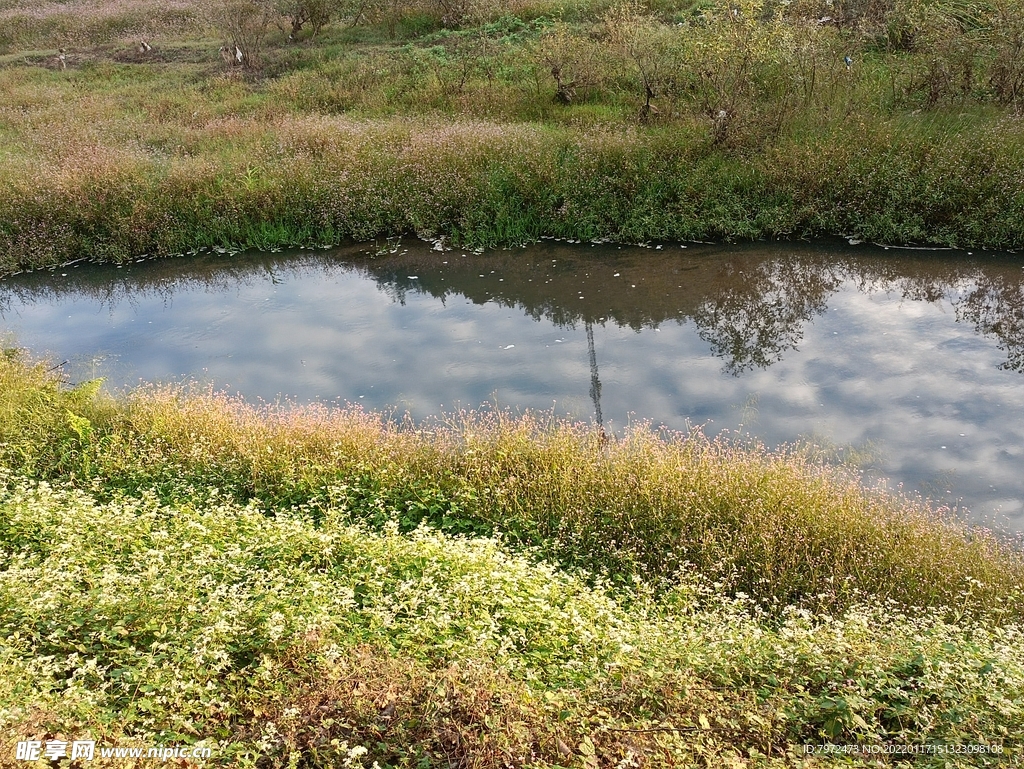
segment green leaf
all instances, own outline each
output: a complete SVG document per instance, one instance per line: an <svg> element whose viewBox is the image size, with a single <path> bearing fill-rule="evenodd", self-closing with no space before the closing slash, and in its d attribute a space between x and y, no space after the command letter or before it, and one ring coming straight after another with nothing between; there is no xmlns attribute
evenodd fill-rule
<svg viewBox="0 0 1024 769"><path fill-rule="evenodd" d="M88 418L80 416L69 410L65 411L71 428L82 442L88 441L93 429L91 422Z"/></svg>
<svg viewBox="0 0 1024 769"><path fill-rule="evenodd" d="M83 401L88 402L94 399L105 381L102 377L83 382L77 385L71 392Z"/></svg>

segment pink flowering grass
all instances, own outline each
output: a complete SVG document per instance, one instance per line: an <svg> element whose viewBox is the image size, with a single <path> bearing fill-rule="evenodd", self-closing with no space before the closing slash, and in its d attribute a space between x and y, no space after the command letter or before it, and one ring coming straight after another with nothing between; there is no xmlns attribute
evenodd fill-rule
<svg viewBox="0 0 1024 769"><path fill-rule="evenodd" d="M524 243L544 235L625 240L760 237L783 233L854 232L881 241L920 240L1012 246L1021 244L1022 201L1011 183L1018 169L1018 145L989 132L946 139L918 161L916 141L900 134L900 125L875 127L869 151L859 151L859 129L838 133L813 146L793 144L751 161L702 152L702 144L675 132L626 133L466 121L455 123L418 119L363 120L321 116L264 119L214 118L200 128L160 128L149 140L113 145L112 137L131 128L102 125L81 133L57 123L44 123L24 152L0 157L0 177L7 193L0 201L0 272L38 267L82 257L119 262L142 254L173 255L199 246L270 247L336 242L412 232L477 245ZM903 206L881 211L875 203L899 189ZM960 199L973 204L953 212L949 201Z"/></svg>
<svg viewBox="0 0 1024 769"><path fill-rule="evenodd" d="M209 26L203 22L209 4L195 0L70 0L66 2L36 2L32 0L8 0L0 5L0 49L54 49L60 47L76 47L160 37L200 34Z"/></svg>

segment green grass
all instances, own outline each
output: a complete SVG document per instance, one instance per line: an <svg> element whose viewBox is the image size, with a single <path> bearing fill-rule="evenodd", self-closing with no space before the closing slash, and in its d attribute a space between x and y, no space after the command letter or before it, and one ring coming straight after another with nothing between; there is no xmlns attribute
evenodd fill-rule
<svg viewBox="0 0 1024 769"><path fill-rule="evenodd" d="M787 453L638 430L611 442L580 426L498 414L461 414L433 425L395 425L374 414L315 407L265 410L202 391L143 388L114 401L89 384L69 391L43 369L7 353L0 363L0 713L5 761L17 740L46 735L90 736L107 745L202 745L224 766L507 766L874 766L870 759L804 757L804 744L992 745L1004 753L916 757L916 766L997 766L1020 758L1024 737L1023 556L980 531L969 532L914 503L862 489L842 473Z"/></svg>
<svg viewBox="0 0 1024 769"><path fill-rule="evenodd" d="M154 50L144 56L110 18L138 11L128 0L120 5L97 3L81 8L82 27L60 33L75 42L62 71L43 33L12 38L0 63L0 185L0 273L80 259L124 260L142 254L171 254L203 246L275 247L416 232L475 245L508 245L547 235L624 240L804 237L840 233L883 242L1015 249L1023 246L1021 175L1024 133L998 83L1014 21L998 21L984 5L971 10L974 28L945 28L929 16L891 17L928 43L898 47L865 19L842 30L803 23L800 16L742 22L693 12L687 4L658 3L637 44L661 74L650 124L639 125L638 70L602 19L609 3L513 3L516 15L482 17L451 31L423 10L411 12L392 38L387 24L330 24L319 37L290 42L272 27L258 72L241 72L220 61L218 31L204 22L180 26L173 15L153 16ZM932 70L937 55L950 46L972 46L969 88L956 90ZM585 81L571 105L555 104L549 34L563 30L562 67ZM710 116L726 108L729 125L720 131ZM90 33L89 13L107 19ZM4 14L28 13L16 3Z"/></svg>
<svg viewBox="0 0 1024 769"><path fill-rule="evenodd" d="M10 764L17 740L92 736L107 745L209 745L215 766L548 767L806 767L906 765L895 756L811 756L805 744L930 745L906 762L919 767L1019 765L1024 758L1024 559L1019 548L942 517L918 502L863 488L847 470L818 463L805 453L635 428L617 439L542 416L470 411L416 426L353 410L257 407L194 387L139 389L112 400L91 382L73 389L9 349L0 361L0 766ZM945 25L941 2L925 10L881 3L840 29L804 22L826 12L810 3L773 18L746 3L736 21L725 6L657 1L639 27L661 60L652 116L641 124L638 71L599 0L510 0L506 16L485 13L449 30L429 7L355 26L341 21L295 43L271 29L258 72L230 69L217 56L222 39L193 1L0 3L0 274L85 258L118 261L209 246L269 248L411 232L479 246L526 242L544 235L629 241L851 235L884 242L1015 248L1024 245L1024 130L999 81L1019 13L998 21L985 2L963 9L971 24ZM557 104L545 34L560 28L570 42L565 68L584 78L570 105ZM970 744L1000 747L1002 754L939 752ZM134 50L142 35L154 44L150 55ZM726 129L711 117L728 107Z"/></svg>
<svg viewBox="0 0 1024 769"><path fill-rule="evenodd" d="M839 231L882 242L971 243L995 248L1018 245L1024 197L1015 181L1021 161L1017 137L991 128L917 140L914 119L842 128L817 140L779 144L765 154L741 159L713 150L694 133L661 129L638 134L479 122L442 123L409 119L364 122L332 117L281 118L269 121L211 117L205 128L181 134L161 126L121 150L65 142L57 159L10 157L0 170L9 194L0 203L0 269L7 271L44 266L83 256L120 261L142 254L173 254L201 246L274 247L368 239L385 232L444 235L459 243L493 245L527 242L545 234L580 239L609 238L627 241L805 236ZM41 125L37 143L64 133L60 126ZM237 109L260 112L267 100L255 96ZM172 99L149 107L176 113L184 106ZM859 146L866 134L873 139L869 151Z"/></svg>
<svg viewBox="0 0 1024 769"><path fill-rule="evenodd" d="M395 522L406 533L425 523L451 534L502 534L510 542L532 548L568 568L581 568L624 586L636 578L670 588L677 576L696 570L730 594L745 593L768 610L793 604L837 612L869 597L964 615L1019 616L1017 598L1024 581L1024 558L992 537L940 519L924 506L860 487L856 480L798 455L708 440L699 434L663 436L641 427L605 444L589 428L559 421L486 412L459 413L414 430L362 412L319 408L261 409L213 393L191 390L142 390L117 403L97 396L93 385L62 393L55 382L15 362L6 365L2 401L6 425L0 456L14 471L45 479L69 479L101 496L154 491L168 504L188 503L196 490L212 488L241 505L254 501L267 510L302 508L315 517L325 510L341 510L375 529Z"/></svg>

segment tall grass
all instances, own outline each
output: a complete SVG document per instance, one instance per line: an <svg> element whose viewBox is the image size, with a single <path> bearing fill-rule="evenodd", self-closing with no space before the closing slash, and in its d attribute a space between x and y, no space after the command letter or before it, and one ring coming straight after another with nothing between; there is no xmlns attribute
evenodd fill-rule
<svg viewBox="0 0 1024 769"><path fill-rule="evenodd" d="M545 235L626 240L795 237L842 233L884 242L1014 248L1022 246L1022 134L1017 107L996 92L1020 74L1009 52L1017 22L973 7L969 30L934 21L931 10L886 11L911 42L892 41L865 20L841 29L810 22L803 6L779 14L746 2L738 19L725 6L702 9L664 1L638 17L635 42L617 46L605 16L609 2L501 6L512 15L470 15L460 29L424 28L392 41L383 22L366 27L338 21L316 38L293 42L272 28L261 73L242 73L219 60L217 38L183 27L146 54L97 32L67 53L67 71L55 59L59 42L11 42L0 67L0 273L82 258L122 260L145 253L176 253L204 245L273 247L413 232L481 245L511 244ZM1 13L71 14L84 21L95 11L126 19L149 5L94 2L30 8L17 2ZM950 79L929 64L946 47L970 43L970 83L935 89ZM645 60L658 65L645 125L637 125L642 97L634 68ZM567 104L556 104L552 62L584 82Z"/></svg>
<svg viewBox="0 0 1024 769"><path fill-rule="evenodd" d="M121 261L142 254L172 254L200 246L273 247L357 239L413 231L425 236L443 235L457 242L491 245L529 241L546 234L582 239L613 238L627 241L791 236L843 232L878 241L1020 247L1024 197L1016 184L1022 147L1016 134L992 127L972 134L910 140L905 122L841 129L813 141L782 144L764 155L742 159L718 153L699 138L675 132L620 133L465 122L447 125L403 120L366 122L322 117L280 119L268 125L229 120L208 124L202 142L232 142L231 150L158 158L141 149L115 149L78 139L53 159L0 158L0 179L8 192L0 202L0 270L8 272L85 257Z"/></svg>
<svg viewBox="0 0 1024 769"><path fill-rule="evenodd" d="M920 505L860 487L854 479L794 454L636 428L616 440L574 423L494 412L463 413L418 426L353 409L258 407L198 388L141 388L114 400L92 382L68 389L48 370L7 349L0 358L0 760L6 766L18 740L95 739L101 745L211 747L213 766L564 767L875 766L891 744L933 746L912 760L924 767L947 746L974 745L954 766L1001 766L1018 758L1024 742L1023 556L981 531L968 531ZM808 758L804 745L861 744L874 755Z"/></svg>
<svg viewBox="0 0 1024 769"><path fill-rule="evenodd" d="M746 594L773 612L791 604L838 612L869 598L943 610L949 616L1017 617L1024 580L1024 556L983 531L970 531L918 503L861 487L856 480L788 452L707 439L699 434L660 435L641 425L610 441L586 426L529 416L514 417L500 412L467 412L425 425L397 423L375 414L322 407L255 407L218 394L194 389L142 389L117 402L96 396L90 387L66 392L17 361L6 361L1 372L0 405L7 416L1 458L11 469L44 478L67 478L106 497L148 491L179 505L213 487L240 505L253 501L268 512L300 508L315 518L332 509L377 529L393 524L408 532L424 523L453 534L498 534L571 568L582 568L624 586L637 578L666 589L697 574L730 595Z"/></svg>
<svg viewBox="0 0 1024 769"><path fill-rule="evenodd" d="M81 47L127 40L137 42L139 37L148 38L202 34L209 27L204 18L206 3L190 0L56 0L37 2L33 0L17 0L0 4L0 51L50 49L60 47Z"/></svg>

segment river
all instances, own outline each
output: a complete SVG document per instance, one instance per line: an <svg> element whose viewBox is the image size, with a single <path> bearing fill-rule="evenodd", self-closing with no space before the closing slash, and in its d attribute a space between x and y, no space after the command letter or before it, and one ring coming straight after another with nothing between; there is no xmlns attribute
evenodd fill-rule
<svg viewBox="0 0 1024 769"><path fill-rule="evenodd" d="M886 249L838 241L731 245L671 244L643 247L545 241L527 248L482 253L394 239L333 249L282 253L205 254L117 266L81 264L0 279L0 332L7 341L51 358L71 383L103 375L114 390L144 381L201 379L250 399L351 402L420 419L444 411L490 404L512 409L545 409L619 431L632 421L758 439L769 445L800 443L833 460L854 462L867 480L925 496L978 524L1024 533L1024 258L1016 255Z"/></svg>

